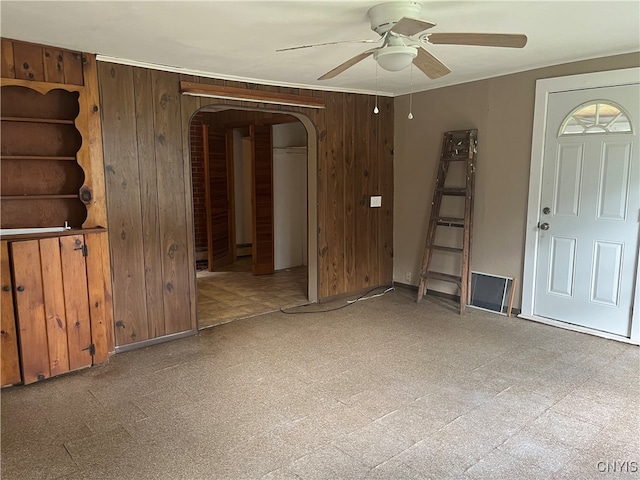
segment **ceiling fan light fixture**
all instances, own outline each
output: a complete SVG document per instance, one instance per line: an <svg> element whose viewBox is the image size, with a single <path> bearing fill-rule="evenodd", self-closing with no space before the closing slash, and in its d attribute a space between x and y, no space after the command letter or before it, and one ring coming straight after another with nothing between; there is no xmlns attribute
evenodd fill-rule
<svg viewBox="0 0 640 480"><path fill-rule="evenodd" d="M375 52L374 57L378 64L384 69L390 71L400 71L410 66L413 60L417 55L417 50L415 47L407 46L387 46Z"/></svg>

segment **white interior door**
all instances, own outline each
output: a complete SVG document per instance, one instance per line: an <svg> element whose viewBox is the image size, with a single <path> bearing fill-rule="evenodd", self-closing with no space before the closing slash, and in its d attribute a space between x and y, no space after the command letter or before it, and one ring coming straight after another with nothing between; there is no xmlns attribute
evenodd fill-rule
<svg viewBox="0 0 640 480"><path fill-rule="evenodd" d="M637 261L640 207L640 180L638 132L639 122L640 88L638 84L554 93L550 94L547 111L540 209L539 215L538 252L535 280L534 309L535 315L624 336L629 336Z"/></svg>

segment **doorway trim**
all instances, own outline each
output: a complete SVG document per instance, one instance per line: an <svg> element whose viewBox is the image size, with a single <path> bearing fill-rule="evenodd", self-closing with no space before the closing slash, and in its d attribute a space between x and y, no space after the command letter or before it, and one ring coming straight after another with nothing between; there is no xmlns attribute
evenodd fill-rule
<svg viewBox="0 0 640 480"><path fill-rule="evenodd" d="M318 154L318 134L314 123L306 114L287 110L275 110L267 108L238 106L222 103L204 104L207 97L203 97L203 104L192 113L188 121L189 126L197 113L202 111L219 112L226 110L241 110L266 113L274 113L292 116L302 123L307 132L307 246L308 278L307 298L310 303L318 303L319 297L318 244L318 214L317 209L318 201L317 176ZM193 189L191 185L191 208L193 209ZM197 286L194 295L197 304ZM191 157L189 152L189 165L191 165ZM195 280L196 273L194 268L193 276Z"/></svg>
<svg viewBox="0 0 640 480"><path fill-rule="evenodd" d="M640 344L640 268L638 268L638 259L640 255L637 251L633 307L631 322L630 337L625 337L542 317L534 315L535 281L538 250L538 241L541 200L542 176L547 110L550 94L575 90L636 84L640 83L640 68L630 68L628 69L616 70L537 80L536 85L528 200L525 240L522 303L522 309L519 318L530 320L562 328L638 345Z"/></svg>

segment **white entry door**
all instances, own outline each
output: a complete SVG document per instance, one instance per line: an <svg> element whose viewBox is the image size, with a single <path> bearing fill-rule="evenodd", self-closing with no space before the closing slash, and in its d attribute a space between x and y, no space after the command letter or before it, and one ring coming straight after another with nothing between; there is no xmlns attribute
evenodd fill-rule
<svg viewBox="0 0 640 480"><path fill-rule="evenodd" d="M550 94L547 112L539 221L538 250L535 279L534 310L535 315L624 336L629 336L635 274L638 257L640 202L640 160L638 134L640 123L640 85L631 85L554 93Z"/></svg>

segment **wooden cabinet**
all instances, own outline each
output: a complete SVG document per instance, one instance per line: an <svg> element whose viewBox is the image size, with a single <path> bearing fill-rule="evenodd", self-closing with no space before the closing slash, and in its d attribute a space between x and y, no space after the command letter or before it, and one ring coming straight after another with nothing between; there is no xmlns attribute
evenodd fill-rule
<svg viewBox="0 0 640 480"><path fill-rule="evenodd" d="M2 328L6 334L6 342L9 347L5 358L5 335L2 340L2 385L20 382L20 370L25 384L107 361L113 337L110 328L112 324L111 286L110 282L107 233L102 228L90 231L72 231L56 236L42 236L35 238L18 238L2 242L3 277ZM16 354L9 355L19 344L19 369L16 376Z"/></svg>
<svg viewBox="0 0 640 480"><path fill-rule="evenodd" d="M96 60L94 55L1 38L0 118L2 131L0 143L0 228L5 229L43 227L61 227L67 222L74 230L51 234L7 235L2 236L2 324L1 380L2 386L21 382L29 383L72 370L107 361L109 353L114 351L111 281L104 184L104 170Z"/></svg>
<svg viewBox="0 0 640 480"><path fill-rule="evenodd" d="M0 267L1 283L0 302L1 324L0 337L1 335L0 354L1 355L0 384L3 386L14 384L21 382L21 378L18 354L18 345L15 320L9 257L8 246L8 242L2 241L0 244L1 263Z"/></svg>

